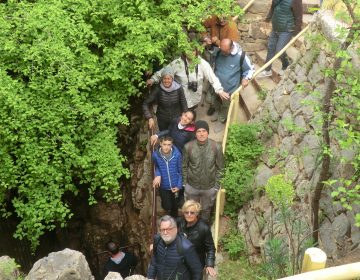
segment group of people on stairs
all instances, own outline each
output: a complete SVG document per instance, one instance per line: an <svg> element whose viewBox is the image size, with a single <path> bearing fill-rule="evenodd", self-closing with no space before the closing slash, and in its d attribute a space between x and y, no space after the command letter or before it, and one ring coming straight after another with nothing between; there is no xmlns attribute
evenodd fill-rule
<svg viewBox="0 0 360 280"><path fill-rule="evenodd" d="M231 94L240 86L246 87L254 74L254 67L249 58L239 45L239 35L236 24L237 17L231 18L213 16L204 22L207 31L203 38L204 51L202 55L195 49L192 55L184 54L156 73L146 82L148 86L153 86L149 96L143 101L143 110L150 129L155 129L155 118L150 105L157 104L156 118L159 130L150 140L152 146L159 142L159 146L154 151L152 157L155 164L155 177L153 181L153 188L159 187L162 208L169 214L159 218L159 234L155 235L152 246L153 254L147 275L147 279L168 280L200 280L207 275L216 276L215 266L215 248L210 229L210 215L216 195L220 187L219 182L224 163L221 145L209 138L209 124L203 120L196 121L196 110L205 92L210 106L207 113L211 117L217 110L217 116L211 120L226 123ZM272 21L272 30L268 44L267 62L290 41L293 36L300 32L302 23L302 0L273 0L266 21ZM125 277L130 274L137 261L133 255L121 252L114 242L107 243L110 258L105 267L105 271L117 271L123 265L122 276ZM285 52L281 57L283 71L288 67L289 62ZM262 76L271 76L271 64L262 74ZM178 208L181 208L181 214L178 218ZM190 67L194 62L195 57L195 68Z"/></svg>

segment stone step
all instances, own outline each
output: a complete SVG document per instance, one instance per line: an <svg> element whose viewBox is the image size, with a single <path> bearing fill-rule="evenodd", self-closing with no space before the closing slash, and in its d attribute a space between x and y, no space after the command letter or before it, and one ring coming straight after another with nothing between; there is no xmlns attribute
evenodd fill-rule
<svg viewBox="0 0 360 280"><path fill-rule="evenodd" d="M277 84L271 77L262 77L256 76L252 81L257 91L262 91L269 92L274 88L278 85ZM255 69L259 69L260 67L261 66L255 65Z"/></svg>
<svg viewBox="0 0 360 280"><path fill-rule="evenodd" d="M247 108L251 115L253 115L261 104L262 102L258 96L256 87L251 83L241 92L241 96Z"/></svg>

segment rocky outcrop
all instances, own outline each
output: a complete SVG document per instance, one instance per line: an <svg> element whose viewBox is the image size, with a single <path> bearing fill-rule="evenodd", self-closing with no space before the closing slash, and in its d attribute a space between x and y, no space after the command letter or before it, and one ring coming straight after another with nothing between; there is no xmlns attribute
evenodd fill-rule
<svg viewBox="0 0 360 280"><path fill-rule="evenodd" d="M325 89L324 82L325 78L322 70L331 66L334 60L334 54L327 48L316 41L316 48L307 41L298 47L301 57L287 69L284 76L280 82L267 96L260 109L251 121L262 124L269 129L260 136L266 145L268 153L264 155L258 167L253 188L257 190L255 198L242 208L238 217L238 227L244 234L254 260L264 252L264 245L271 235L285 236L285 229L276 219L279 210L273 208L261 190L271 176L283 172L296 188L296 201L294 208L298 218L302 221L303 231L303 236L311 236L311 215L310 210L311 194L319 179L321 159L321 124L319 120L321 104ZM319 231L321 248L325 251L329 259L336 260L345 256L360 246L360 229L354 226L354 217L360 210L356 205L350 211L335 203L331 196L331 190L326 189L322 193L320 211L321 226ZM355 172L351 165L342 163L341 158L353 158L356 152L350 149L346 151L340 149L337 141L334 136L331 140L331 149L335 155L332 161L331 172L332 178L350 178ZM331 39L335 31L330 32L331 23L323 24L329 18L320 12L317 16L317 25L313 26L311 32L323 37L322 32ZM351 52L355 64L360 59ZM273 225L270 232L269 226L270 220Z"/></svg>
<svg viewBox="0 0 360 280"><path fill-rule="evenodd" d="M25 279L28 280L95 280L91 273L89 266L83 254L77 251L68 249L65 249L62 251L50 253L47 257L41 259L36 262Z"/></svg>

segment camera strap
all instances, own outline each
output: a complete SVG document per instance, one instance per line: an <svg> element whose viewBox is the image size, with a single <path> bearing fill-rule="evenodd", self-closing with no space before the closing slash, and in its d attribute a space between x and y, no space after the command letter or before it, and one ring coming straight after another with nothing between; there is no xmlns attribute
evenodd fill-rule
<svg viewBox="0 0 360 280"><path fill-rule="evenodd" d="M186 56L181 56L181 58L183 61L184 62L186 75L187 75L188 83L190 83L189 78L189 70L187 61ZM196 83L198 80L198 64L197 64L195 69L196 73Z"/></svg>

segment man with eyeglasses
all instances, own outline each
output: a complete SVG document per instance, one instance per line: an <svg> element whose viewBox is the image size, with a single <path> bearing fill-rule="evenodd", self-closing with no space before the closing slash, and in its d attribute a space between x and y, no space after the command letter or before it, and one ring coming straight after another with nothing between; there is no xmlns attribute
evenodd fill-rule
<svg viewBox="0 0 360 280"><path fill-rule="evenodd" d="M148 269L147 278L151 280L155 279L160 280L201 280L202 274L202 266L193 244L184 237L178 234L176 221L170 216L166 215L159 219L159 229L160 235L155 235L153 243L153 255Z"/></svg>

